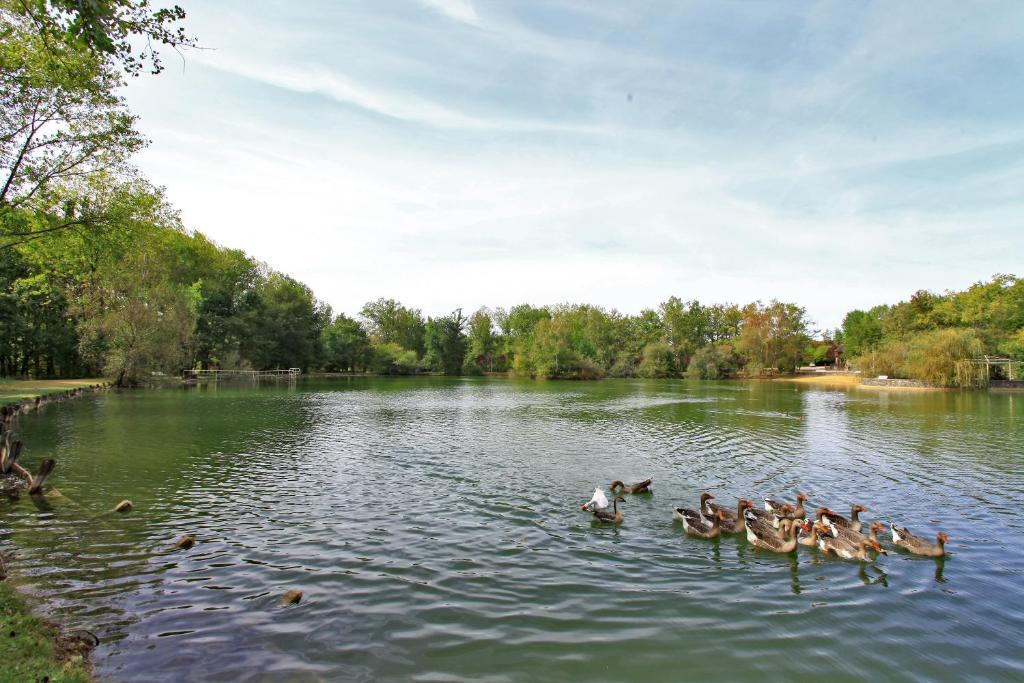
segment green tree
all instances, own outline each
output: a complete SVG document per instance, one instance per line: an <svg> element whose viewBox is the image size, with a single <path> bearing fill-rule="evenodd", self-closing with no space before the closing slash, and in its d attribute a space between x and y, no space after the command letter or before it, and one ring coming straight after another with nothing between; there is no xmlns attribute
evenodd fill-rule
<svg viewBox="0 0 1024 683"><path fill-rule="evenodd" d="M802 352L809 338L805 309L793 303L784 303L773 300L766 306L757 301L743 308L743 323L735 348L745 359L748 365L755 369L776 368L782 371L791 371L800 363Z"/></svg>
<svg viewBox="0 0 1024 683"><path fill-rule="evenodd" d="M849 357L856 357L877 347L883 337L883 330L880 315L884 310L876 308L868 312L860 310L850 311L844 318L842 328L842 338L845 354Z"/></svg>
<svg viewBox="0 0 1024 683"><path fill-rule="evenodd" d="M176 24L186 18L185 11L177 5L167 8L153 9L147 0L3 0L0 4L0 11L8 21L19 16L30 23L50 50L55 50L59 47L72 47L98 55L104 59L121 64L127 73L135 75L148 65L153 73L158 73L163 69L159 54L154 49L154 44L161 44L176 49L195 46L197 41Z"/></svg>
<svg viewBox="0 0 1024 683"><path fill-rule="evenodd" d="M189 358L188 344L195 324L194 292L175 283L170 276L169 266L173 261L167 257L167 244L154 240L125 254L117 267L103 269L93 281L89 292L80 302L82 319L79 328L82 337L80 347L86 357L91 357L102 365L104 373L118 385L133 384L143 381L153 373L177 374Z"/></svg>
<svg viewBox="0 0 1024 683"><path fill-rule="evenodd" d="M123 83L114 72L88 53L62 48L55 55L43 48L39 35L15 24L4 27L4 39L0 46L0 234L0 249L70 229L109 225L115 218L104 212L104 197L92 197L88 190L98 187L89 181L98 174L127 173L125 164L129 156L143 146L144 140L135 129L135 118L116 91ZM117 186L102 182L104 188Z"/></svg>
<svg viewBox="0 0 1024 683"><path fill-rule="evenodd" d="M305 371L320 364L322 357L322 330L328 323L331 317L330 309L317 301L307 286L285 275L271 271L246 297L242 319L242 355L249 360L254 368L264 370L297 367Z"/></svg>
<svg viewBox="0 0 1024 683"><path fill-rule="evenodd" d="M727 343L722 343L717 345L709 345L702 348L695 353L687 369L687 376L692 379L713 380L730 377L738 368L738 358L731 345Z"/></svg>
<svg viewBox="0 0 1024 683"><path fill-rule="evenodd" d="M983 367L970 362L982 355L984 348L980 335L975 330L950 328L921 332L907 340L905 358L899 370L900 375L942 386L959 387L971 387L983 385L985 380Z"/></svg>
<svg viewBox="0 0 1024 683"><path fill-rule="evenodd" d="M670 346L661 340L647 344L643 350L641 362L638 369L638 373L641 377L650 378L665 378L677 376L675 365L675 356Z"/></svg>
<svg viewBox="0 0 1024 683"><path fill-rule="evenodd" d="M503 352L508 364L519 374L532 375L531 362L528 357L534 344L534 335L535 329L540 321L550 319L552 313L545 307L534 307L528 304L520 304L506 312L499 308L496 312L495 317L502 332Z"/></svg>
<svg viewBox="0 0 1024 683"><path fill-rule="evenodd" d="M659 307L665 332L665 340L673 351L676 367L687 368L691 356L698 350L712 341L716 331L713 327L712 309L704 307L697 301L684 302L674 295Z"/></svg>
<svg viewBox="0 0 1024 683"><path fill-rule="evenodd" d="M372 354L368 336L362 326L355 320L343 314L339 314L323 329L324 363L327 370L340 372L355 371L366 368L371 364Z"/></svg>
<svg viewBox="0 0 1024 683"><path fill-rule="evenodd" d="M464 367L467 372L478 373L485 370L489 372L494 370L497 345L497 339L494 333L494 324L487 308L481 308L470 317L468 325L467 346Z"/></svg>
<svg viewBox="0 0 1024 683"><path fill-rule="evenodd" d="M422 358L425 351L424 341L425 325L421 312L417 309L406 308L394 299L382 298L365 304L360 314L367 328L372 341L376 344L395 343L405 349L414 351L418 359Z"/></svg>
<svg viewBox="0 0 1024 683"><path fill-rule="evenodd" d="M371 346L371 366L375 372L382 374L396 374L403 375L415 373L420 367L415 351L405 349L396 343L389 342Z"/></svg>
<svg viewBox="0 0 1024 683"><path fill-rule="evenodd" d="M425 364L432 369L441 371L448 375L456 375L461 373L466 354L467 344L465 329L467 322L460 308L447 316L428 319L425 330L425 342L426 352L424 358Z"/></svg>

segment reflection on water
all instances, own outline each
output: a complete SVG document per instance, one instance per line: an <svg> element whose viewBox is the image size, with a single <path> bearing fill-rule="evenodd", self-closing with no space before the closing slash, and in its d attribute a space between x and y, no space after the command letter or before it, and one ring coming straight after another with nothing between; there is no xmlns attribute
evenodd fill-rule
<svg viewBox="0 0 1024 683"><path fill-rule="evenodd" d="M238 679L377 680L480 678L503 680L614 678L740 680L749 676L812 678L826 671L849 679L873 670L893 679L1020 678L1024 667L1017 643L1024 628L1024 554L1019 545L1024 495L1020 444L1024 442L1024 408L1019 395L974 393L896 394L811 389L780 383L593 382L558 383L417 378L302 382L293 386L104 394L50 407L21 421L27 463L56 456L59 497L0 499L0 549L17 551L24 583L42 599L42 609L101 635L97 672L114 680ZM896 551L864 565L830 559L804 547L784 557L752 548L741 535L709 542L685 537L670 515L673 505L695 506L700 491L711 489L721 501L809 493L808 507L867 505L866 520L896 521L922 536L947 531L949 559L914 558ZM653 496L627 496L621 527L596 525L577 509L596 485L654 477ZM301 604L283 607L278 599L290 587L305 591ZM123 497L137 506L128 516L107 513ZM172 548L185 532L198 537L190 551Z"/></svg>

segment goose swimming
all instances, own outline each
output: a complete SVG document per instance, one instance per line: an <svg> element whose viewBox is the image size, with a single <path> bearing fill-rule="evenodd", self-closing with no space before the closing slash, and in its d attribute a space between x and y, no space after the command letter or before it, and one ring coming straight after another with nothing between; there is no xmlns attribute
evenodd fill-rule
<svg viewBox="0 0 1024 683"><path fill-rule="evenodd" d="M912 534L905 528L899 528L890 522L890 527L894 544L916 555L935 557L941 557L945 555L944 545L948 542L948 536L943 532L939 532L936 536L936 544L931 544L925 539Z"/></svg>
<svg viewBox="0 0 1024 683"><path fill-rule="evenodd" d="M580 507L580 511L592 511L596 509L606 510L609 506L609 501L603 490L599 487L594 489L594 493L591 499Z"/></svg>

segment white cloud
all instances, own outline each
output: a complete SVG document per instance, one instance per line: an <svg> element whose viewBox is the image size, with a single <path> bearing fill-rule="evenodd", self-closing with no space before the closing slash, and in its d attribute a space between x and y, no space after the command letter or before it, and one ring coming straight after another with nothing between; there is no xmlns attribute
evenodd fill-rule
<svg viewBox="0 0 1024 683"><path fill-rule="evenodd" d="M645 13L591 14L589 2L559 8L577 13L560 28L537 19L547 9L527 3L489 7L482 30L385 11L370 4L306 6L304 20L321 12L331 18L308 32L284 4L248 19L274 25L273 45L233 37L232 11L213 12L200 34L219 51L189 55L201 68L131 83L128 93L154 143L140 159L153 181L166 185L189 225L303 280L339 310L354 312L368 299L392 295L433 315L464 307L584 301L636 312L673 294L709 301L777 298L802 303L823 326L835 326L848 309L906 297L915 289L956 287L1017 267L1011 258L1024 248L1020 200L1011 200L1020 161L988 162L984 145L1013 147L1024 133L1012 118L978 118L967 132L961 131L963 117L934 109L924 118L876 82L917 71L941 84L946 71L929 72L921 57L943 53L942 36L889 27L884 21L842 24L836 32L854 32L843 48L822 40L813 59L778 41L758 60L759 40L744 44L726 30L697 48L675 36L673 21L687 23L695 9L670 4ZM472 4L432 3L461 24L481 25ZM988 49L979 28L955 41L957 59ZM1015 96L996 87L1004 71L992 71L968 83L957 76L949 88L991 81L993 93ZM771 58L791 50L800 54L773 69ZM830 9L815 21L835 24ZM929 45L891 45L915 40L932 41Z"/></svg>
<svg viewBox="0 0 1024 683"><path fill-rule="evenodd" d="M472 3L471 0L419 0L424 4L431 8L439 11L451 18L457 21L475 26L480 26L480 20Z"/></svg>

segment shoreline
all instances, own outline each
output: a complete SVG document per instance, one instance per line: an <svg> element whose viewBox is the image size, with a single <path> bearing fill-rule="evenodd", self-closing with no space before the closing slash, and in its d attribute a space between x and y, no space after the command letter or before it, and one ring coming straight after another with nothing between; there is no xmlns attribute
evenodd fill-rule
<svg viewBox="0 0 1024 683"><path fill-rule="evenodd" d="M847 388L858 387L860 384L860 375L850 373L838 374L840 373L830 374L821 373L812 375L793 375L773 378L769 381L776 382L783 382L819 386L828 386L840 388Z"/></svg>
<svg viewBox="0 0 1024 683"><path fill-rule="evenodd" d="M0 635L0 656L13 680L55 680L87 683L93 681L91 651L98 643L93 634L83 630L68 631L51 619L34 614L29 597L7 580L11 572L11 557L0 552ZM0 380L0 402L4 415L13 417L49 404L103 391L109 386L104 380L84 379L80 380Z"/></svg>
<svg viewBox="0 0 1024 683"><path fill-rule="evenodd" d="M4 674L13 677L5 680L57 680L75 683L88 683L95 680L92 673L91 652L95 644L93 634L82 631L66 631L53 621L33 614L24 594L5 580L0 580L0 624L3 636L0 640L0 658L4 663Z"/></svg>
<svg viewBox="0 0 1024 683"><path fill-rule="evenodd" d="M18 411L28 410L50 402L73 398L86 392L93 392L108 388L110 384L102 378L82 378L84 379L39 380L0 379L0 406Z"/></svg>

